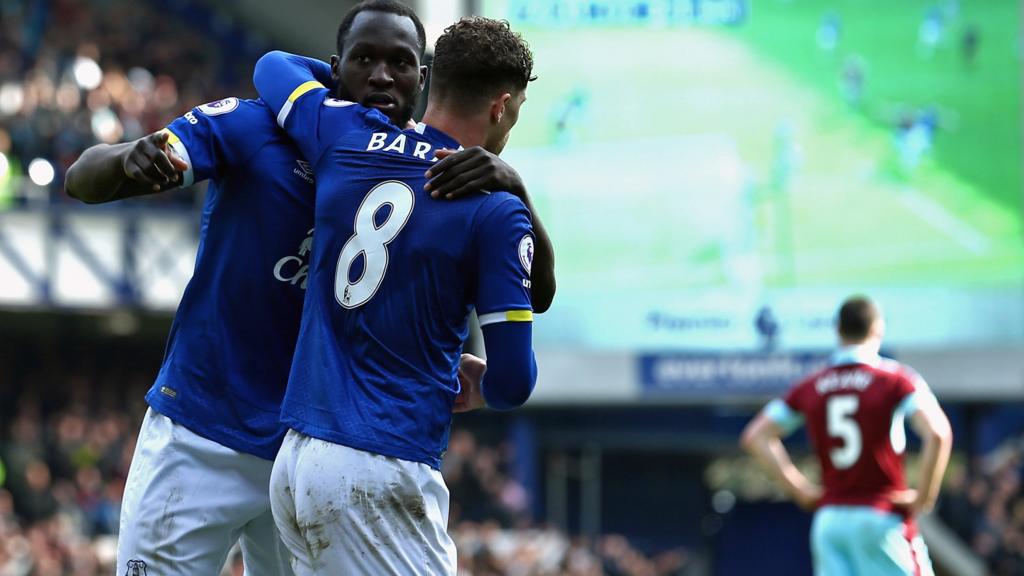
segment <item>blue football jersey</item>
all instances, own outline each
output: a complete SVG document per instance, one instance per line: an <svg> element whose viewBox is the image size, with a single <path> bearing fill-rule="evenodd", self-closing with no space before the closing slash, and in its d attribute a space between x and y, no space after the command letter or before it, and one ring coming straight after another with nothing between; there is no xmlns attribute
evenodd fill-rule
<svg viewBox="0 0 1024 576"><path fill-rule="evenodd" d="M330 98L323 87L308 81L289 91L270 86L287 73L261 75L261 64L257 65L257 88L278 113L278 121L297 142L317 173L316 224L303 319L282 411L283 422L306 435L368 451L438 467L447 444L453 403L459 389L457 371L464 341L468 335L468 316L475 306L482 324L532 321L529 275L534 243L530 215L521 200L506 192L476 195L452 201L433 199L422 189L436 149L460 147L450 136L421 124L416 129L400 130L378 111ZM361 114L365 126L358 130L337 130L351 119L334 120L345 112Z"/></svg>
<svg viewBox="0 0 1024 576"><path fill-rule="evenodd" d="M168 126L170 146L189 164L183 184L210 179L201 220L199 247L194 271L177 310L159 375L145 398L154 409L196 433L231 448L267 459L274 459L285 430L278 417L300 322L313 223L314 173L289 138L276 125L274 116L265 102L230 98L194 108Z"/></svg>

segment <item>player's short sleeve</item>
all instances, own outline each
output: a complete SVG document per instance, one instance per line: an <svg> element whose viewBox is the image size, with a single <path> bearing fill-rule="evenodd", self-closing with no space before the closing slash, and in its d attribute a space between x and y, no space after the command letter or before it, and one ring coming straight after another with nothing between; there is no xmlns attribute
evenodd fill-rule
<svg viewBox="0 0 1024 576"><path fill-rule="evenodd" d="M782 399L788 407L799 413L806 413L806 400L808 396L808 388L812 379L808 378L801 381L796 384L789 389Z"/></svg>
<svg viewBox="0 0 1024 576"><path fill-rule="evenodd" d="M481 326L502 322L531 322L533 318L531 296L529 287L534 248L534 237L529 213L525 206L518 198L503 193L490 196L477 217L473 236L477 255L477 272L476 309Z"/></svg>
<svg viewBox="0 0 1024 576"><path fill-rule="evenodd" d="M902 397L895 411L905 417L909 417L921 409L937 405L938 401L926 381L916 371L905 369L897 383L897 393Z"/></svg>
<svg viewBox="0 0 1024 576"><path fill-rule="evenodd" d="M296 88L277 115L277 123L297 145L305 158L309 161L315 163L322 151L322 144L319 136L320 132L320 110L328 94L327 89L313 80Z"/></svg>
<svg viewBox="0 0 1024 576"><path fill-rule="evenodd" d="M785 436L791 434L804 424L805 418L801 413L795 410L784 400L780 398L776 398L767 404L764 409L764 413L767 418L776 424Z"/></svg>
<svg viewBox="0 0 1024 576"><path fill-rule="evenodd" d="M243 164L265 139L261 135L274 128L267 110L258 104L232 97L197 106L172 122L164 129L169 133L168 143L174 153L189 165L183 176L182 186L187 186L214 177L222 167Z"/></svg>

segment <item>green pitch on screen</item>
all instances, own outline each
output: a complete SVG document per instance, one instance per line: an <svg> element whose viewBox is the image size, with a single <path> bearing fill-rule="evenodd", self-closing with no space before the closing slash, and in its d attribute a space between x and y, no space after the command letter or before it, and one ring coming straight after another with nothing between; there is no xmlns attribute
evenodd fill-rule
<svg viewBox="0 0 1024 576"><path fill-rule="evenodd" d="M605 290L612 294L688 289L947 285L964 289L1020 285L1024 276L1024 244L1022 240L1020 17L1018 2L956 2L833 0L748 1L745 19L737 25L539 24L518 20L515 7L537 3L494 0L483 2L483 15L505 18L530 41L538 74L505 154L526 176L556 242L561 296ZM560 2L571 9L587 3Z"/></svg>

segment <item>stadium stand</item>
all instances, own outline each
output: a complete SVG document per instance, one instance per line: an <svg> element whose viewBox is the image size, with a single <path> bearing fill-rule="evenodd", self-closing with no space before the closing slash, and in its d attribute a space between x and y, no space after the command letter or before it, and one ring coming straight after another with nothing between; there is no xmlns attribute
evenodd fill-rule
<svg viewBox="0 0 1024 576"><path fill-rule="evenodd" d="M8 174L0 175L0 205L66 201L61 191L64 172L84 149L98 142L113 143L137 138L160 128L192 106L213 98L233 95L250 97L254 94L250 80L252 65L266 47L255 37L237 27L226 16L214 15L201 5L182 1L169 6L123 0L100 3L89 3L61 0L52 2L0 4L0 132L0 154L5 154ZM51 186L33 187L18 175L29 175L31 162L37 158L49 163L55 169ZM195 190L149 198L147 202L188 204L194 202Z"/></svg>
<svg viewBox="0 0 1024 576"><path fill-rule="evenodd" d="M158 129L196 103L229 95L254 96L249 79L253 63L268 46L263 39L200 3L184 0L167 3L128 0L23 2L0 1L0 211L11 207L62 208L68 201L60 190L64 171L90 144L132 139ZM0 316L0 548L0 576L110 575L114 571L119 505L144 407L142 397L159 365L168 317L149 321L159 326L143 339L98 337L95 330L81 330L65 311L42 320L28 312L13 331L11 313ZM649 519L635 519L586 537L577 522L566 528L542 521L545 483L526 485L515 474L517 454L507 437L480 426L480 419L457 420L443 470L452 498L450 529L458 547L460 576L673 576L693 574L730 574L727 568L755 556L754 545L769 542L795 548L792 534L806 529L807 518L789 504L776 503L762 478L743 483L750 466L735 460L734 440L749 412L704 406L660 415L683 425L659 429L648 413L582 416L553 408L537 420L559 420L581 437L610 437L613 425L628 429L620 436L638 444L667 445L688 434L686 450L722 464L704 470L707 503L676 523L695 523L707 541L666 548L640 529ZM1020 489L1024 457L1020 407L1013 408L986 430L987 406L965 423L967 408L953 407L957 432L956 457L935 516L996 575L1024 576L1024 498ZM201 191L193 189L137 200L147 207L196 207ZM623 468L607 489L626 493L633 469ZM36 158L53 167L52 179L29 177ZM653 466L656 457L640 452L630 462ZM237 557L224 573L242 574ZM669 482L658 494L687 489ZM699 547L713 551L710 566Z"/></svg>
<svg viewBox="0 0 1024 576"><path fill-rule="evenodd" d="M938 508L938 515L949 528L985 560L992 575L1013 575L1024 574L1024 499L1021 494L1021 475L1024 470L1024 438L1014 437L1006 440L991 452L973 458L954 469L948 477L943 497Z"/></svg>
<svg viewBox="0 0 1024 576"><path fill-rule="evenodd" d="M10 423L0 436L0 461L5 479L0 486L0 575L95 575L112 573L120 503L135 441L134 435L145 409L140 400L152 376L144 366L157 360L141 347L131 353L139 361L132 367L110 361L99 347L83 350L79 358L56 360L45 369L23 369L14 359L41 353L31 345L6 353L0 363L4 385L4 422ZM512 574L562 576L672 576L683 574L689 558L685 549L672 550L650 557L639 550L623 535L609 534L590 540L532 522L526 509L524 488L506 474L513 453L507 446L480 444L473 432L463 429L454 432L443 472L452 497L451 531L459 549L460 574L483 576ZM68 370L57 368L62 362Z"/></svg>

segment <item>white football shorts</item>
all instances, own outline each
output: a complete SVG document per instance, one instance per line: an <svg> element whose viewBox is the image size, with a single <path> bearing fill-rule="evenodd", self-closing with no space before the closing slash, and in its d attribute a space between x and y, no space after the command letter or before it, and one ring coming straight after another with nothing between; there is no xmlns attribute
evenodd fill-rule
<svg viewBox="0 0 1024 576"><path fill-rule="evenodd" d="M424 464L383 456L320 440L291 430L286 436L275 463L271 480L271 505L282 539L293 557L292 567L296 575L399 576L454 576L456 572L456 552L454 543L447 532L449 493L439 472Z"/></svg>
<svg viewBox="0 0 1024 576"><path fill-rule="evenodd" d="M288 555L280 539L270 511L269 484L273 462L234 450L198 435L149 408L143 422L128 476L121 510L117 557L117 575L214 576L219 574L234 543L240 541L247 576L291 576Z"/></svg>

